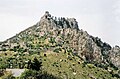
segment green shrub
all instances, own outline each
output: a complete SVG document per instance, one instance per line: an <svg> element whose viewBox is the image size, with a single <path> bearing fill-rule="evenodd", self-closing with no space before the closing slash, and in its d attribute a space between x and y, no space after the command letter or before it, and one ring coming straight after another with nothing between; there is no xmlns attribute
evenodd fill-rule
<svg viewBox="0 0 120 79"><path fill-rule="evenodd" d="M54 42L55 44L55 38L51 37L49 41L49 42L53 44Z"/></svg>
<svg viewBox="0 0 120 79"><path fill-rule="evenodd" d="M6 69L7 65L7 64L4 63L6 62L0 62L0 69Z"/></svg>
<svg viewBox="0 0 120 79"><path fill-rule="evenodd" d="M37 71L33 70L26 70L21 74L20 79L35 79L35 78L38 73Z"/></svg>
<svg viewBox="0 0 120 79"><path fill-rule="evenodd" d="M15 78L11 72L7 72L7 74L4 74L4 75L0 77L0 79L15 79ZM3 71L3 73L4 73L4 72Z"/></svg>
<svg viewBox="0 0 120 79"><path fill-rule="evenodd" d="M2 48L4 49L1 49L1 51L7 51L6 48Z"/></svg>
<svg viewBox="0 0 120 79"><path fill-rule="evenodd" d="M44 72L33 70L27 70L21 74L20 79L61 79L57 77L56 77L51 74L46 73L48 72Z"/></svg>
<svg viewBox="0 0 120 79"><path fill-rule="evenodd" d="M61 50L62 52L61 48L56 48L53 52L59 53Z"/></svg>

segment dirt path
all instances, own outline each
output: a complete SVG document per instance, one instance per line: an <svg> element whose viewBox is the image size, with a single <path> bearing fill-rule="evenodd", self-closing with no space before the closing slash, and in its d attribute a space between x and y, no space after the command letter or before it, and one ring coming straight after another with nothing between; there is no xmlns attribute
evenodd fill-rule
<svg viewBox="0 0 120 79"><path fill-rule="evenodd" d="M21 73L25 71L25 69L6 69L6 71L11 71L13 74L13 76L17 77L21 75Z"/></svg>

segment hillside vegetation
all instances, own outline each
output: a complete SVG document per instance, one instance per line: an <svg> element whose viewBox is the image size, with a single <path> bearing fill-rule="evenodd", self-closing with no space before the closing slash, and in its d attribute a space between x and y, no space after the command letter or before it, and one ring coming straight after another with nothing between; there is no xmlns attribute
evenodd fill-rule
<svg viewBox="0 0 120 79"><path fill-rule="evenodd" d="M112 47L108 44L106 42L102 42L100 38L91 36L87 32L82 30L78 28L78 24L75 18L63 18L65 17L58 18L54 17L49 14L49 12L46 12L43 17L41 17L40 21L36 24L21 32L13 37L8 39L5 41L0 43L0 76L2 79L6 79L8 76L8 79L37 79L119 79L120 77L120 57L119 52L120 54L120 50L119 46ZM18 77L14 77L11 73L12 72L8 72L5 70L6 68L11 69L25 69L25 72L21 74L22 75Z"/></svg>

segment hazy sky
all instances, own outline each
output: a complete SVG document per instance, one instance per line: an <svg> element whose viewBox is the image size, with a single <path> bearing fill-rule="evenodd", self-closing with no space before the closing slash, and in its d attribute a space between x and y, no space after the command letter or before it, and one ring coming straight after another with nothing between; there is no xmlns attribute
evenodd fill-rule
<svg viewBox="0 0 120 79"><path fill-rule="evenodd" d="M39 21L41 16L43 15L45 11L49 11L53 16L63 17L72 17L76 18L79 24L79 28L85 30L90 34L94 36L98 36L99 37L104 41L112 45L112 46L116 45L120 45L120 30L119 32L120 26L119 28L120 22L120 0L0 0L0 41L2 41L29 27L33 25Z"/></svg>

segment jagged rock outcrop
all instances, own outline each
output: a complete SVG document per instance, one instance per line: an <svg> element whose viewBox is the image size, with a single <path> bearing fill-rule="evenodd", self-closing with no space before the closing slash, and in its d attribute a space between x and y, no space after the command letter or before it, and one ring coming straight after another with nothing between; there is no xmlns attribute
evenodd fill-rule
<svg viewBox="0 0 120 79"><path fill-rule="evenodd" d="M113 47L110 51L108 55L109 55L109 61L115 66L119 68L120 68L120 47L118 46L114 46L116 47Z"/></svg>
<svg viewBox="0 0 120 79"><path fill-rule="evenodd" d="M43 28L44 27L47 28L51 28L49 27L54 28L52 27L56 28L54 27L61 29L65 28L69 28L78 29L78 24L75 18L66 18L68 19L61 17L62 18L58 18L51 16L52 15L48 13L50 12L46 11L43 17L42 16L40 22L37 23L37 25L42 27ZM43 25L44 25L44 26L40 26ZM46 25L46 27L45 26Z"/></svg>
<svg viewBox="0 0 120 79"><path fill-rule="evenodd" d="M31 27L25 30L13 37L1 43L0 44L0 49L1 51L8 50L16 50L14 49L20 48L24 49L24 51L29 53L30 52L36 51L34 52L50 50L54 51L56 47L57 48L60 48L65 50L65 52L68 51L72 51L70 52L74 53L85 61L87 62L101 64L105 65L109 65L110 62L117 67L120 68L120 48L117 46L113 48L108 44L104 42L102 42L100 38L96 37L94 37L90 35L85 31L82 31L84 30L78 28L78 24L76 20L77 19L71 18L67 18L67 19L63 17L59 18L54 17L50 15L48 11L46 11L43 17L42 16L40 20L38 23ZM42 40L46 40L46 42L43 44L46 46L42 46L41 44ZM51 45L47 45L47 41L49 41L50 41Z"/></svg>

